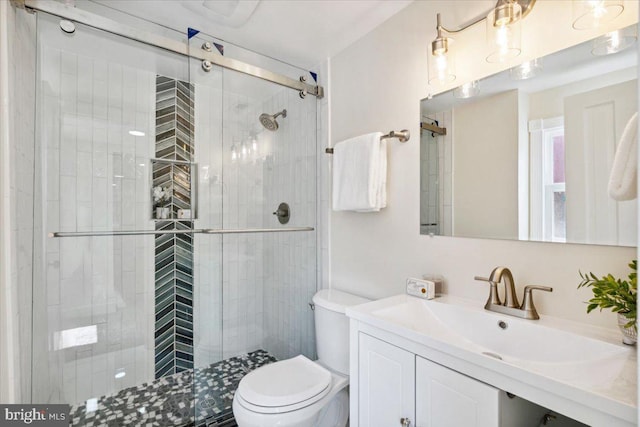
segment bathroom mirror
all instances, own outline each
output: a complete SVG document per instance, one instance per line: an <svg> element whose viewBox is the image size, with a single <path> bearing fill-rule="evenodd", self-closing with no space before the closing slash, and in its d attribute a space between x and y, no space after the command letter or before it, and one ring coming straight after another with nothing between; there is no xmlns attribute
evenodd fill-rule
<svg viewBox="0 0 640 427"><path fill-rule="evenodd" d="M637 46L612 54L597 56L591 52L597 48L595 39L542 58L540 70L533 64L504 71L479 81L476 87L463 87L421 101L421 153L420 234L467 237L627 246L637 246L637 201L615 201L609 195L607 189L615 152L626 125L638 108L637 65ZM635 27L629 27L621 34L635 40ZM539 74L527 79L515 78L535 71ZM475 92L475 97L459 98Z"/></svg>

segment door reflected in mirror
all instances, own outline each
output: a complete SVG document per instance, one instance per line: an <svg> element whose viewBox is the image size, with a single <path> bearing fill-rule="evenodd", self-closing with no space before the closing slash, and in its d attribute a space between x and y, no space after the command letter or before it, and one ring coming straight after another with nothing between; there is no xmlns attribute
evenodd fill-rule
<svg viewBox="0 0 640 427"><path fill-rule="evenodd" d="M478 82L479 95L465 99L454 98L452 91L421 101L421 134L420 233L433 235L626 246L637 246L637 200L618 201L609 196L608 188L614 157L625 127L638 108L637 51L636 47L606 56L593 56L593 42L587 42L543 58L535 64L537 73L532 78L516 80L534 74L523 69L501 72ZM441 128L444 132L434 132L433 128Z"/></svg>

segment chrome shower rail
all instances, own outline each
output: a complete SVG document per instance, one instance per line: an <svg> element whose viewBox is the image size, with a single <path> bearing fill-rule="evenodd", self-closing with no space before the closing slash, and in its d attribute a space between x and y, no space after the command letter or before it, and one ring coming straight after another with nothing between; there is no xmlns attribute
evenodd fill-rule
<svg viewBox="0 0 640 427"><path fill-rule="evenodd" d="M187 44L165 37L137 29L103 17L56 1L46 0L12 0L17 6L47 13L123 37L185 56L197 59L232 70L249 75L287 87L298 90L302 96L309 94L321 99L324 95L324 90L322 86L307 84L302 77L298 80L257 67L234 59L228 58L219 54L199 49L190 50Z"/></svg>
<svg viewBox="0 0 640 427"><path fill-rule="evenodd" d="M48 233L48 237L53 238L80 237L98 237L121 236L146 235L183 234L239 234L262 233L295 232L314 231L314 227L291 227L287 228L255 228L233 229L196 229L174 230L133 230L111 231L77 232L54 232Z"/></svg>

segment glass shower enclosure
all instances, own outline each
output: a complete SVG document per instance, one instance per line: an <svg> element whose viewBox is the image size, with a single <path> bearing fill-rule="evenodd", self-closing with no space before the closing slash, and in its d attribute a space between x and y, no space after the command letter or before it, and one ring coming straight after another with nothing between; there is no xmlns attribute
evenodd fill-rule
<svg viewBox="0 0 640 427"><path fill-rule="evenodd" d="M177 39L189 47L187 56L75 22L72 33L59 17L39 11L37 25L37 86L35 210L33 305L32 402L71 404L72 425L157 422L161 425L232 423L231 404L234 388L245 373L265 363L299 354L314 358L313 318L309 303L316 288L316 98L272 82L201 60L202 51L240 59L285 76L311 75L296 68L191 31ZM262 115L278 124L276 129L267 129L258 118ZM281 202L289 205L289 222L282 223Z"/></svg>

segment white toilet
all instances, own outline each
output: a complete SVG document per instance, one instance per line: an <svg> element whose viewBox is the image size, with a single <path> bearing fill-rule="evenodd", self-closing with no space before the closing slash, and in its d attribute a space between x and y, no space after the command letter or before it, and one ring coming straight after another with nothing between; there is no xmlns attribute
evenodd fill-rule
<svg viewBox="0 0 640 427"><path fill-rule="evenodd" d="M260 367L246 375L240 382L233 401L233 413L239 427L312 427L345 427L349 414L348 382L349 366L349 321L345 314L345 307L368 302L368 299L336 290L322 290L314 295L316 343L319 360L313 361L301 355Z"/></svg>

